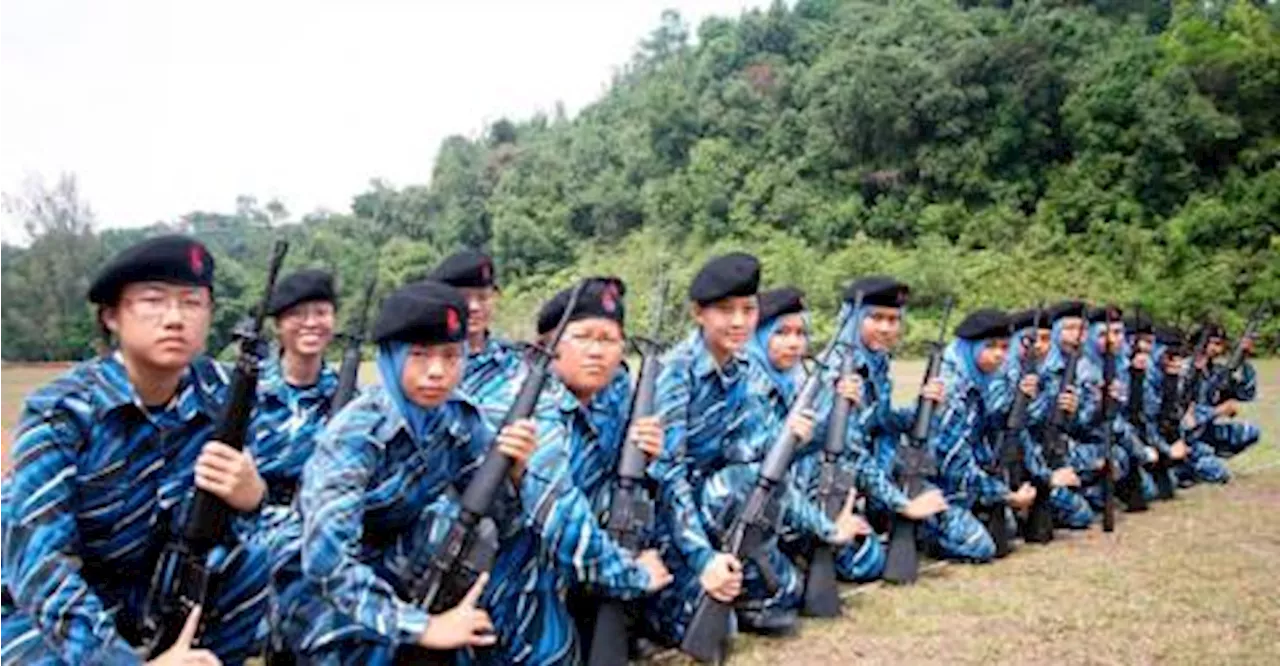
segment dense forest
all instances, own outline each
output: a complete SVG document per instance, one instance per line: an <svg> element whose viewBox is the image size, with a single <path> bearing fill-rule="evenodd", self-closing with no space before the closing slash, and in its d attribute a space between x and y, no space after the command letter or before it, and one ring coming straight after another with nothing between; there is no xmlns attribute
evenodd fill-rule
<svg viewBox="0 0 1280 666"><path fill-rule="evenodd" d="M30 244L3 247L3 359L67 360L92 354L96 333L83 293L102 260L146 234L176 230L200 236L216 254L218 311L211 348L220 350L261 289L272 236L292 241L288 268L325 265L339 272L348 314L367 277L377 271L380 294L427 271L441 256L464 246L485 248L496 256L504 289L499 324L512 338L528 335L537 303L578 276L612 272L628 280L634 324L648 328L659 282L670 287L662 328L669 338L680 328L680 298L698 262L725 249L749 249L764 259L766 284L795 283L808 291L821 330L831 327L840 288L852 275L893 272L914 285L908 347L934 334L942 296L954 293L960 307L1023 306L1066 295L1138 303L1173 322L1215 316L1237 331L1254 304L1280 301L1280 9L1276 3L1118 0L1009 2L802 0L688 26L677 13L665 12L602 97L570 118L563 112L495 122L478 136L454 136L441 143L428 183L395 187L376 181L352 199L351 213L293 216L282 204L241 196L232 212L194 212L146 227L99 229L71 177L6 198L5 205L27 225ZM1267 326L1266 344L1275 349L1280 323Z"/></svg>

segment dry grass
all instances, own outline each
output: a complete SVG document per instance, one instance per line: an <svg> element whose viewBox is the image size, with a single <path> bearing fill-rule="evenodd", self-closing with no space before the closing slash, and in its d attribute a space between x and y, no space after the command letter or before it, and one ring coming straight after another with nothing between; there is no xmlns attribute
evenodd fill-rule
<svg viewBox="0 0 1280 666"><path fill-rule="evenodd" d="M730 663L744 665L863 663L874 664L950 663L969 664L1055 662L1077 664L1274 664L1280 660L1280 601L1274 567L1280 556L1280 449L1274 437L1280 429L1280 360L1259 363L1261 401L1248 406L1245 418L1263 425L1264 442L1230 463L1237 477L1227 487L1197 487L1145 514L1124 515L1115 534L1103 535L1097 528L1084 533L1063 533L1051 545L1023 547L1008 559L986 566L950 565L930 572L915 587L896 589L876 584L851 595L844 619L805 622L797 637L775 640L739 639ZM6 438L17 416L22 395L58 371L7 365L3 371L3 426ZM898 400L910 399L919 380L920 363L904 363L899 370ZM366 382L375 375L367 366L361 373Z"/></svg>

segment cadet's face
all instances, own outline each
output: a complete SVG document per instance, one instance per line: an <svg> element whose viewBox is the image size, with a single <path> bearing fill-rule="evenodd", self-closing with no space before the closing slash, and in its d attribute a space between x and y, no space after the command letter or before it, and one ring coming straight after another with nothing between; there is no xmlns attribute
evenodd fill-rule
<svg viewBox="0 0 1280 666"><path fill-rule="evenodd" d="M1052 333L1051 329L1037 329L1035 342L1037 357L1042 359L1045 358L1049 351L1052 343Z"/></svg>
<svg viewBox="0 0 1280 666"><path fill-rule="evenodd" d="M756 295L745 297L730 297L704 306L694 305L694 318L701 328L707 345L714 353L728 355L741 351L758 324L758 303Z"/></svg>
<svg viewBox="0 0 1280 666"><path fill-rule="evenodd" d="M281 346L286 353L298 356L315 356L323 353L333 337L335 318L335 310L332 302L322 301L313 301L299 304L281 313L277 321Z"/></svg>
<svg viewBox="0 0 1280 666"><path fill-rule="evenodd" d="M883 352L891 350L899 342L901 331L901 311L897 308L878 306L869 306L862 320L861 329L862 343L872 351Z"/></svg>
<svg viewBox="0 0 1280 666"><path fill-rule="evenodd" d="M795 366L803 357L807 348L807 339L803 316L798 313L780 316L779 322L768 342L768 354L771 362L776 369L786 371Z"/></svg>
<svg viewBox="0 0 1280 666"><path fill-rule="evenodd" d="M1124 335L1123 323L1113 323L1100 330L1096 342L1098 349L1105 352L1109 351L1113 353L1118 352L1122 347Z"/></svg>
<svg viewBox="0 0 1280 666"><path fill-rule="evenodd" d="M194 357L203 351L212 315L212 300L208 288L171 284L160 282L131 283L125 287L116 306L103 310L103 320L109 330L117 336L122 353L132 361L160 370L173 371L181 369L188 365Z"/></svg>
<svg viewBox="0 0 1280 666"><path fill-rule="evenodd" d="M412 345L402 371L401 380L402 389L409 400L420 406L427 408L434 407L444 403L461 378L463 363L463 343L446 343L433 345Z"/></svg>
<svg viewBox="0 0 1280 666"><path fill-rule="evenodd" d="M624 351L624 340L622 328L617 322L606 318L589 318L569 322L559 344L553 365L556 373L570 390L581 399L593 395L609 383L620 365Z"/></svg>
<svg viewBox="0 0 1280 666"><path fill-rule="evenodd" d="M1148 353L1152 350L1154 343L1154 335L1150 334L1139 334L1135 336L1136 347L1139 353Z"/></svg>
<svg viewBox="0 0 1280 666"><path fill-rule="evenodd" d="M1212 337L1207 340L1205 348L1207 356L1210 358L1214 358L1224 353L1226 348L1225 340L1222 338L1216 337Z"/></svg>
<svg viewBox="0 0 1280 666"><path fill-rule="evenodd" d="M994 372L1001 368L1005 361L1008 351L1008 339L988 340L978 356L977 363L980 370L985 373L989 374Z"/></svg>
<svg viewBox="0 0 1280 666"><path fill-rule="evenodd" d="M1170 352L1166 352L1163 358L1164 373L1174 375L1181 373L1184 357Z"/></svg>
<svg viewBox="0 0 1280 666"><path fill-rule="evenodd" d="M468 302L468 324L467 329L471 338L482 338L489 328L498 298L498 291L493 287L468 287L460 289Z"/></svg>
<svg viewBox="0 0 1280 666"><path fill-rule="evenodd" d="M1062 318L1060 341L1071 348L1079 345L1084 329L1083 318L1073 317Z"/></svg>

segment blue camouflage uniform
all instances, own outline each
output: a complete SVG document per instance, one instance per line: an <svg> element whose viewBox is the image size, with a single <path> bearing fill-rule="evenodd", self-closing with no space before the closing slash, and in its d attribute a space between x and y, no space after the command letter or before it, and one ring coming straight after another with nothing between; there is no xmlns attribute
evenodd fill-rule
<svg viewBox="0 0 1280 666"><path fill-rule="evenodd" d="M1190 432L1183 426L1182 414L1178 414L1175 434L1186 443L1188 450L1186 461L1169 469L1177 481L1192 482L1226 483L1231 477L1226 465L1216 454L1212 446L1191 436ZM1168 350L1167 346L1157 343L1153 347L1144 385L1144 411L1147 417L1148 440L1169 444L1160 427L1163 390L1165 382L1176 382L1180 394L1183 382L1179 374L1167 374L1164 370L1164 358Z"/></svg>
<svg viewBox="0 0 1280 666"><path fill-rule="evenodd" d="M467 395L481 410L488 423L496 429L502 423L527 370L521 351L509 342L489 335L481 349L471 351L468 357L465 373L459 384L459 391Z"/></svg>
<svg viewBox="0 0 1280 666"><path fill-rule="evenodd" d="M314 447L314 441L329 415L329 407L338 383L337 374L326 364L322 365L316 383L302 387L290 385L284 378L280 357L275 357L264 364L260 375L254 427L254 445L252 451L260 474L268 488L267 507L288 507L301 481L302 470Z"/></svg>
<svg viewBox="0 0 1280 666"><path fill-rule="evenodd" d="M1025 437L1035 452L1031 462L1042 461L1044 466L1031 471L1041 482L1047 482L1054 467L1046 453L1047 423L1056 409L1057 399L1061 392L1068 356L1061 343L1062 326L1061 320L1052 324L1050 350L1038 369L1039 389L1037 397L1028 405L1028 426ZM1080 489L1053 487L1050 493L1055 525L1075 529L1088 528L1094 517L1094 511ZM1086 478L1095 478L1100 449L1080 445L1077 441L1081 411L1077 410L1076 415L1066 423L1063 429L1068 442L1068 453L1059 464L1073 469L1080 478L1082 485L1087 484ZM1083 405L1084 398L1078 374L1073 388Z"/></svg>
<svg viewBox="0 0 1280 666"><path fill-rule="evenodd" d="M183 377L174 398L164 407L149 408L140 403L119 354L83 363L28 397L14 443L12 472L3 488L3 664L142 664L132 645L140 645L143 608L162 545L181 529L194 487L194 464L204 444L212 438L229 383L224 369L206 357L196 358ZM202 621L207 627L199 642L216 653L224 664L239 664L257 651L260 625L268 604L266 552L242 538L253 530L257 514L243 514L233 521L234 538L211 553L209 563L214 575Z"/></svg>
<svg viewBox="0 0 1280 666"><path fill-rule="evenodd" d="M414 588L460 507L457 501L493 441L493 431L468 397L458 391L444 407L429 411L423 423L412 426L384 387L361 396L332 420L321 436L306 472L300 498L302 521L294 526L295 537L278 560L275 575L283 612L281 625L284 646L309 663L389 664L398 645L414 643L429 622L425 611L405 601L420 594ZM648 575L592 527L590 507L564 467L565 433L561 425L539 418L539 447L522 479L518 503L514 486L506 489L491 512L498 542L497 555L481 603L493 620L500 644L493 649L459 652L460 663L574 664L578 650L573 624L562 601L567 579L561 572L572 571L581 579L610 588L645 588ZM384 370L380 359L381 375L398 377L394 370Z"/></svg>
<svg viewBox="0 0 1280 666"><path fill-rule="evenodd" d="M1208 381L1202 381L1200 394L1197 398L1197 431L1201 434L1199 439L1213 448L1219 455L1229 457L1240 453L1258 442L1260 438L1260 430L1255 424L1242 421L1212 421L1212 408L1229 399L1241 402L1251 402L1256 399L1257 389L1256 369L1247 359L1240 367L1235 377L1230 377L1213 395L1209 394L1211 388Z"/></svg>
<svg viewBox="0 0 1280 666"><path fill-rule="evenodd" d="M719 537L735 517L757 479L759 466L775 434L766 427L766 403L751 392L753 367L745 354L731 358L719 367L707 349L701 331L695 331L666 355L657 385L664 435L663 454L649 467L660 488L658 529L660 550L675 582L655 596L654 631L679 641L701 595L700 574L718 550ZM743 591L736 605L740 611L767 611L793 609L799 606L802 592L800 578L793 564L777 547L776 538L766 545L762 556L778 579L778 590L770 595L758 562L744 561ZM779 508L781 523L825 539L834 537L835 525L810 503L793 502L794 494L786 493Z"/></svg>
<svg viewBox="0 0 1280 666"><path fill-rule="evenodd" d="M906 407L895 410L892 405L892 383L889 354L882 352L874 352L861 344L862 321L871 307L865 305L860 312L850 313L852 305L847 302L842 306L838 321L849 319L851 324L839 334L844 343L833 356L838 357L832 364L838 366L844 353L855 353L855 364L864 374L864 404L857 419L866 439L874 442L873 461L884 474L892 474L899 439L908 435L914 420L914 408ZM983 561L994 557L994 545L982 524L965 507L952 506L921 522L923 538L939 556L967 560ZM871 494L869 504L872 511L897 513L905 504L885 506L884 499Z"/></svg>
<svg viewBox="0 0 1280 666"><path fill-rule="evenodd" d="M1123 479L1128 473L1131 465L1138 465L1141 491L1149 501L1156 497L1156 489L1149 473L1141 467L1149 461L1145 447L1131 425L1124 418L1128 395L1128 379L1127 358L1122 349L1112 356L1115 367L1114 379L1120 387L1120 398L1111 400L1111 413L1102 413L1102 391L1107 390L1103 383L1103 370L1104 356L1099 347L1108 325L1104 322L1089 324L1077 372L1082 388L1078 422L1082 423L1081 436L1076 448L1092 451L1100 461L1103 455L1106 429L1110 429L1112 437L1112 454L1116 478ZM1097 510L1103 508L1102 476L1095 470L1090 480L1080 477L1085 486L1084 495Z"/></svg>
<svg viewBox="0 0 1280 666"><path fill-rule="evenodd" d="M770 424L766 429L775 436L786 426L785 420L796 393L805 380L804 369L799 365L785 373L774 367L768 356L768 341L777 329L779 318L761 322L748 346L748 352L763 371L752 375L754 395L763 396ZM837 398L834 388L839 373L826 370L814 405L815 426L812 440L796 450L790 473L791 479L798 501L816 502L819 490L823 448L828 437L830 414ZM853 476L855 488L863 495L876 498L897 512L909 502L904 493L891 482L861 445L861 432L856 414L851 412L843 452L838 464ZM865 582L881 578L885 565L885 549L877 536L869 535L837 550L835 559L837 576L844 581ZM812 538L789 531L782 535L784 552L803 554L815 545ZM808 312L804 313L806 336L810 327Z"/></svg>

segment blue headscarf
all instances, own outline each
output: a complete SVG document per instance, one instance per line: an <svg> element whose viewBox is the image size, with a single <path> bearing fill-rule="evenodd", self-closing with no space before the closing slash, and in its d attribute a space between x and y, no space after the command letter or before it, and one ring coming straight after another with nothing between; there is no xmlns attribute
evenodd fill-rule
<svg viewBox="0 0 1280 666"><path fill-rule="evenodd" d="M981 352L988 346L989 340L970 340L958 338L949 343L944 351L942 363L941 375L948 379L956 378L978 388L985 397L989 382L996 377L998 373L987 373L981 370L978 364L978 358Z"/></svg>
<svg viewBox="0 0 1280 666"><path fill-rule="evenodd" d="M752 359L758 363L789 404L805 375L803 363L799 363L787 370L780 370L773 364L768 351L769 341L778 328L782 319L792 313L780 315L760 323L752 337L748 342L748 353ZM804 333L807 344L811 339L812 324L810 315L806 310L800 313L804 323Z"/></svg>
<svg viewBox="0 0 1280 666"><path fill-rule="evenodd" d="M403 417L412 435L417 442L422 443L427 434L445 413L443 406L432 408L425 408L409 400L404 392L401 381L405 364L412 346L409 342L391 341L379 344L376 357L376 366L382 381L383 390L391 399ZM464 342L463 359L467 358L467 350Z"/></svg>

